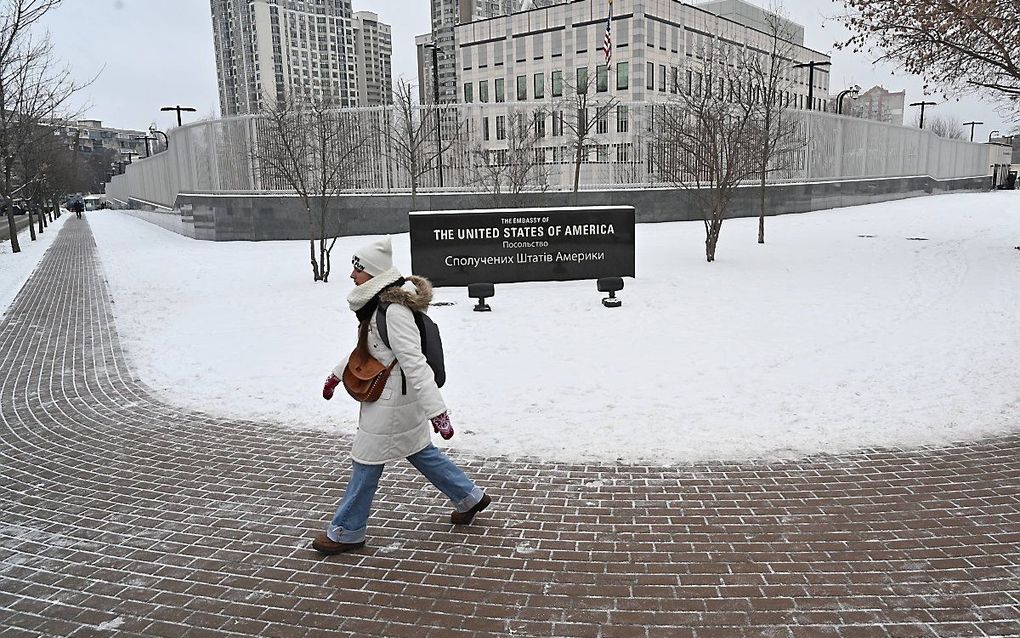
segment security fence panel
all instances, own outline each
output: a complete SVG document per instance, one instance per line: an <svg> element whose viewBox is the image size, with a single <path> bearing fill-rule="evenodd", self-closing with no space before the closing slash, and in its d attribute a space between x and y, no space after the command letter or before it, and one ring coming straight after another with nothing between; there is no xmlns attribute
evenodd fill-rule
<svg viewBox="0 0 1020 638"><path fill-rule="evenodd" d="M675 160L673 149L660 141L665 113L676 105L620 102L596 117L590 109L592 129L579 151L570 127L579 121L575 103L561 101L415 106L409 113L400 113L394 106L338 110L329 114L330 125L343 130L345 152L332 154L349 165L345 193L408 193L414 181L418 192L489 192L498 198L530 191L573 191L576 163L580 156L579 190L669 185L661 169ZM795 119L799 142L772 163L767 180L773 182L899 177L929 175L940 180L979 176L988 173L986 145L939 138L928 131L820 112L791 111L784 114ZM152 157L135 161L109 184L107 192L124 202L131 197L171 207L179 193L252 192L289 192L289 182L269 169L264 154L280 146L280 135L266 115L247 115L193 123L169 131L170 149Z"/></svg>

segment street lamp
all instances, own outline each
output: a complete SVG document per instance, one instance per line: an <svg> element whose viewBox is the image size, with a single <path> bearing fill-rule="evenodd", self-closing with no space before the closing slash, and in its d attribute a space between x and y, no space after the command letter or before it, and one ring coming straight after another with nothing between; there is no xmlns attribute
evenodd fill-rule
<svg viewBox="0 0 1020 638"><path fill-rule="evenodd" d="M970 126L971 128L970 137L970 141L973 143L975 126L984 124L984 122L971 121L971 122L963 123L962 126Z"/></svg>
<svg viewBox="0 0 1020 638"><path fill-rule="evenodd" d="M191 107L183 107L179 105L174 106L167 106L160 109L161 112L172 111L176 111L177 115L178 126L182 126L181 112L196 112L196 109Z"/></svg>
<svg viewBox="0 0 1020 638"><path fill-rule="evenodd" d="M810 62L794 65L793 68L809 68L809 83L808 106L807 110L813 110L813 93L814 85L813 81L814 71L816 67L831 66L831 62L825 61L808 61Z"/></svg>
<svg viewBox="0 0 1020 638"><path fill-rule="evenodd" d="M842 114L842 108L843 100L846 95L850 95L851 99L857 100L861 87L855 84L849 88L839 93L837 99L837 114Z"/></svg>
<svg viewBox="0 0 1020 638"><path fill-rule="evenodd" d="M994 130L989 133L988 142L991 143L992 138L994 134L1001 132L997 130Z"/></svg>
<svg viewBox="0 0 1020 638"><path fill-rule="evenodd" d="M169 139L166 133L159 131L154 125L149 128L150 134L155 135L155 134L162 135L164 139L166 150L169 150Z"/></svg>
<svg viewBox="0 0 1020 638"><path fill-rule="evenodd" d="M442 149L442 142L440 120L440 99L438 65L438 47L436 42L427 42L423 46L432 50L433 93L436 119L437 154L438 168L438 180L440 188L444 187Z"/></svg>
<svg viewBox="0 0 1020 638"><path fill-rule="evenodd" d="M924 114L926 106L933 106L938 103L932 102L928 102L922 101L909 104L911 107L920 106L921 110L920 113L920 117L919 128L923 130L924 126Z"/></svg>

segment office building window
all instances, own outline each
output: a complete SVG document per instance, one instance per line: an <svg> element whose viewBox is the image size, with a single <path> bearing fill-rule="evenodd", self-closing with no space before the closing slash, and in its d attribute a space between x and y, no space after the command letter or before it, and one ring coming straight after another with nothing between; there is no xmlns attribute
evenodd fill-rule
<svg viewBox="0 0 1020 638"><path fill-rule="evenodd" d="M606 65L597 65L597 92L608 92L608 69Z"/></svg>
<svg viewBox="0 0 1020 638"><path fill-rule="evenodd" d="M516 81L517 90L516 91L516 99L519 101L527 101L527 77L523 75L520 76L517 76Z"/></svg>
<svg viewBox="0 0 1020 638"><path fill-rule="evenodd" d="M622 105L617 105L617 133L627 133L629 130L629 111L628 106Z"/></svg>
<svg viewBox="0 0 1020 638"><path fill-rule="evenodd" d="M500 103L505 102L505 80L502 78L498 78L494 80L495 84L495 102Z"/></svg>
<svg viewBox="0 0 1020 638"><path fill-rule="evenodd" d="M551 82L552 80L552 97L563 97L563 72L558 70L552 72Z"/></svg>
<svg viewBox="0 0 1020 638"><path fill-rule="evenodd" d="M479 101L483 103L488 103L489 101L488 80L479 81Z"/></svg>
<svg viewBox="0 0 1020 638"><path fill-rule="evenodd" d="M666 92L666 65L659 65L659 92Z"/></svg>
<svg viewBox="0 0 1020 638"><path fill-rule="evenodd" d="M585 67L578 67L576 70L576 81L575 92L579 94L583 94L587 93L588 83L588 69Z"/></svg>
<svg viewBox="0 0 1020 638"><path fill-rule="evenodd" d="M618 62L616 65L616 86L617 90L629 90L629 63L625 62Z"/></svg>
<svg viewBox="0 0 1020 638"><path fill-rule="evenodd" d="M537 99L544 99L544 73L535 73L534 76L534 97L537 101Z"/></svg>
<svg viewBox="0 0 1020 638"><path fill-rule="evenodd" d="M464 95L464 103L473 103L473 84L469 82L463 85Z"/></svg>
<svg viewBox="0 0 1020 638"><path fill-rule="evenodd" d="M646 78L646 88L649 90L654 90L655 72L655 65L652 61L647 63Z"/></svg>
<svg viewBox="0 0 1020 638"><path fill-rule="evenodd" d="M505 116L496 116L496 140L506 140L506 121Z"/></svg>

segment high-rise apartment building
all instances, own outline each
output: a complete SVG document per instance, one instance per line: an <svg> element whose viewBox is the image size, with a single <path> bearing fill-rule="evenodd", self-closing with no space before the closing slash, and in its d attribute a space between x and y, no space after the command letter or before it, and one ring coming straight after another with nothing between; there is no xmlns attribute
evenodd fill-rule
<svg viewBox="0 0 1020 638"><path fill-rule="evenodd" d="M373 106L392 104L392 38L390 25L380 22L377 14L367 11L353 13L357 69L359 106Z"/></svg>
<svg viewBox="0 0 1020 638"><path fill-rule="evenodd" d="M226 116L256 112L289 95L302 95L316 99L331 99L341 106L357 106L359 102L355 37L353 32L351 0L211 0L211 8L222 114Z"/></svg>
<svg viewBox="0 0 1020 638"><path fill-rule="evenodd" d="M425 62L420 65L419 87L434 87L434 73L431 60L436 59L438 70L439 96L440 102L453 102L457 100L458 72L456 65L456 51L455 28L459 25L513 13L513 11L520 8L521 0L431 0L431 13L432 27L431 38L424 39L420 36L416 40L418 44L418 59ZM433 90L420 89L422 96L429 102L433 101ZM436 48L435 57L430 49L433 44Z"/></svg>

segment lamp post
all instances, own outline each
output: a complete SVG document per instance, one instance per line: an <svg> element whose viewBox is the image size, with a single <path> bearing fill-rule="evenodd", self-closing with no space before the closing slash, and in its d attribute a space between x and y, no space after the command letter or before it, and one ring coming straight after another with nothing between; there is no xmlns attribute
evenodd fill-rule
<svg viewBox="0 0 1020 638"><path fill-rule="evenodd" d="M434 42L424 43L424 47L432 50L433 95L436 120L437 153L438 169L438 182L441 189L444 185L443 168L441 127L440 118L440 99L438 65L438 45Z"/></svg>
<svg viewBox="0 0 1020 638"><path fill-rule="evenodd" d="M169 139L166 133L162 132L155 128L155 126L150 126L149 130L150 134L154 135L158 134L163 136L164 141L166 150L170 149L169 148Z"/></svg>
<svg viewBox="0 0 1020 638"><path fill-rule="evenodd" d="M196 109L191 107L183 107L179 105L174 106L167 106L160 109L161 112L172 111L176 111L177 115L178 126L182 126L181 112L196 112Z"/></svg>
<svg viewBox="0 0 1020 638"><path fill-rule="evenodd" d="M934 102L928 102L922 101L909 104L911 107L918 106L921 108L920 115L920 119L919 128L923 130L924 128L924 118L925 106L933 106L937 104Z"/></svg>
<svg viewBox="0 0 1020 638"><path fill-rule="evenodd" d="M962 124L962 126L971 126L970 137L970 141L973 143L975 126L984 124L984 122L971 121L973 122L967 122Z"/></svg>
<svg viewBox="0 0 1020 638"><path fill-rule="evenodd" d="M807 110L813 110L813 92L814 86L813 81L814 71L816 67L831 66L831 62L825 61L812 61L805 63L794 65L793 68L809 68L809 83L808 106Z"/></svg>
<svg viewBox="0 0 1020 638"><path fill-rule="evenodd" d="M858 85L854 85L849 88L839 93L837 99L837 114L842 114L842 106L844 97L849 94L851 98L856 100L858 98L861 87Z"/></svg>
<svg viewBox="0 0 1020 638"><path fill-rule="evenodd" d="M989 132L988 142L991 143L991 142L993 135L1000 132L999 130L994 130Z"/></svg>

